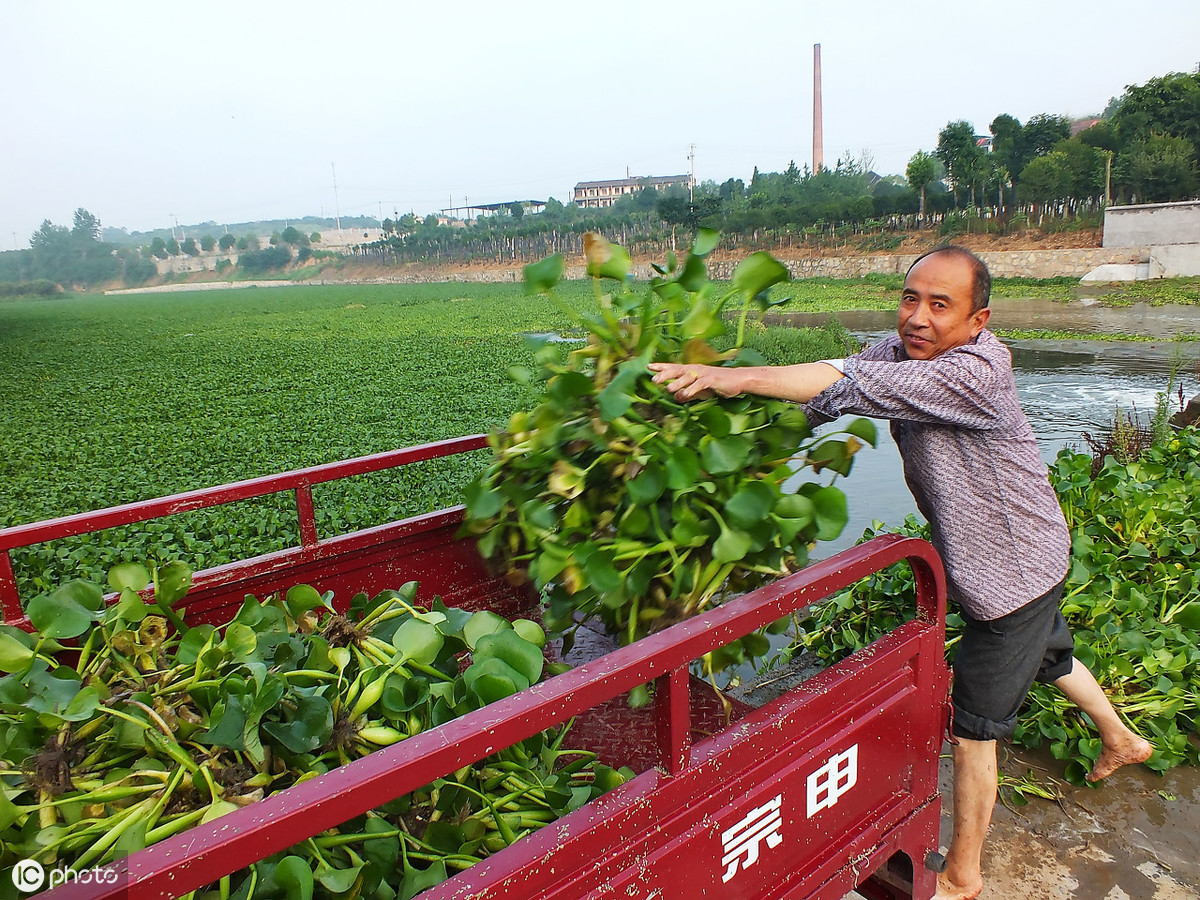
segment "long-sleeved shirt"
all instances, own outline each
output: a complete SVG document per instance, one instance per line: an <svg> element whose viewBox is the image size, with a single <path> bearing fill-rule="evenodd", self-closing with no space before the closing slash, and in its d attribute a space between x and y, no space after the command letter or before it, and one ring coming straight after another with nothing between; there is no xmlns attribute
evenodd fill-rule
<svg viewBox="0 0 1200 900"><path fill-rule="evenodd" d="M974 618L987 621L1012 612L1056 586L1068 570L1070 536L1029 423L1019 403L1008 349L986 329L975 340L928 360L909 360L899 337L895 334L844 361L844 376L804 407L814 425L848 414L887 419L904 463L905 478L919 509L931 525L931 537L945 564L949 594Z"/></svg>

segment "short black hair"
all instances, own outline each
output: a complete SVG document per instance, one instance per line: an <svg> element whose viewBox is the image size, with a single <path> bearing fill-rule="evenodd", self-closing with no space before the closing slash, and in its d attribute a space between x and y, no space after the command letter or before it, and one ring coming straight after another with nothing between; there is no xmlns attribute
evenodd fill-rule
<svg viewBox="0 0 1200 900"><path fill-rule="evenodd" d="M947 253L952 254L966 261L971 266L973 279L972 292L972 314L988 307L990 301L991 277L986 264L976 254L964 247L948 244L936 247L918 256L910 266L908 272L920 262L926 258L936 254Z"/></svg>

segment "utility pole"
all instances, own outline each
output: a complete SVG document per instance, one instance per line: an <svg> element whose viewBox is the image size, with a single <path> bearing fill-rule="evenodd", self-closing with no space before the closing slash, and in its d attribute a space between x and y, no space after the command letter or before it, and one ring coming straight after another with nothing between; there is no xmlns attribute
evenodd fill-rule
<svg viewBox="0 0 1200 900"><path fill-rule="evenodd" d="M695 157L696 143L690 143L688 157L691 167L689 181L689 203L694 202L695 170Z"/></svg>
<svg viewBox="0 0 1200 900"><path fill-rule="evenodd" d="M338 199L338 195L336 179L336 171L334 163L331 161L331 168L333 180L333 189L335 197L335 220L336 226L339 236L341 235L340 216L340 205Z"/></svg>
<svg viewBox="0 0 1200 900"><path fill-rule="evenodd" d="M1111 203L1111 169L1112 165L1113 151L1109 150L1106 153L1105 200L1106 209Z"/></svg>

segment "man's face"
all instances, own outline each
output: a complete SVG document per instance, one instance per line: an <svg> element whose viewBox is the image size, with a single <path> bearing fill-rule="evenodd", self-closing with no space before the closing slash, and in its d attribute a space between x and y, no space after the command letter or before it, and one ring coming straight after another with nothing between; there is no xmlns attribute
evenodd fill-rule
<svg viewBox="0 0 1200 900"><path fill-rule="evenodd" d="M988 307L972 313L973 272L968 260L951 253L937 253L923 259L913 267L906 278L899 307L897 330L910 359L928 360L974 339L984 329L990 314Z"/></svg>

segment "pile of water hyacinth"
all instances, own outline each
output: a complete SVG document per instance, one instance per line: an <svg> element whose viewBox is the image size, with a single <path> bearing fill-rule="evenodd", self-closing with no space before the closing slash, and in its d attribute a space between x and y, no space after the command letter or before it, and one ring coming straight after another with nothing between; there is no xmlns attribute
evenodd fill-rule
<svg viewBox="0 0 1200 900"><path fill-rule="evenodd" d="M24 859L79 869L107 863L528 687L551 672L543 657L544 634L537 623L447 607L436 599L428 609L414 603L417 584L353 598L345 615L334 611L331 595L300 584L280 596L247 600L224 626L187 625L174 608L190 587L191 570L177 561L152 571L136 563L121 564L108 574L115 601L107 605L100 585L75 580L27 604L32 633L0 625L0 757L0 869ZM590 752L565 748L563 728L546 731L193 893L194 898L339 897L408 898L563 815L624 780L627 775L599 764Z"/></svg>

